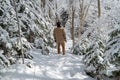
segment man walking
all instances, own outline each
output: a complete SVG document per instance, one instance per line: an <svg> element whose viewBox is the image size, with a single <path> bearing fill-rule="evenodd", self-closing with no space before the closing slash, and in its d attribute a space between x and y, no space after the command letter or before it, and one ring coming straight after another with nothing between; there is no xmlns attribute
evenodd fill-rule
<svg viewBox="0 0 120 80"><path fill-rule="evenodd" d="M63 27L61 27L61 23L59 22L55 23L57 24L57 28L54 28L54 32L53 33L55 42L57 43L57 51L59 55L60 53L60 46L62 46L62 51L64 56L65 54L65 47L66 35L65 31Z"/></svg>

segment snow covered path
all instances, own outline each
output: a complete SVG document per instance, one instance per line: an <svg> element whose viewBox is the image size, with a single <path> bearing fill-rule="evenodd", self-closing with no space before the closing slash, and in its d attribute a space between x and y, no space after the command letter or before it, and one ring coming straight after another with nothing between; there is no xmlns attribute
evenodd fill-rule
<svg viewBox="0 0 120 80"><path fill-rule="evenodd" d="M42 55L36 51L32 52L34 53L34 57L33 61L31 65L31 67L28 67L24 65L19 64L15 65L12 66L11 69L7 69L9 70L5 73L3 75L4 78L0 80L95 80L91 78L86 75L84 71L84 64L82 62L82 57L80 56L78 56L70 54L70 49L69 49L71 46L71 41L69 41L65 44L67 45L66 50L67 50L66 55L59 55L55 53L57 51L53 49L51 50L51 54L47 56L46 55Z"/></svg>

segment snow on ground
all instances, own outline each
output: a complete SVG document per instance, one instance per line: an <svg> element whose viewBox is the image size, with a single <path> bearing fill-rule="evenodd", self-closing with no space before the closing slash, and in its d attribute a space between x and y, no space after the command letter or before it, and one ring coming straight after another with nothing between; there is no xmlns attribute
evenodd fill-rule
<svg viewBox="0 0 120 80"><path fill-rule="evenodd" d="M68 42L66 44L66 55L59 55L55 52L57 52L56 49L51 49L51 53L48 55L42 55L38 52L40 51L33 51L34 58L30 64L29 63L25 63L31 67L29 67L24 64L19 64L19 63L15 65L14 65L7 69L7 73L6 71L3 75L2 73L3 78L0 80L95 80L85 74L84 69L84 64L82 62L82 57L80 56L78 56L70 54L70 48L72 43L69 39Z"/></svg>

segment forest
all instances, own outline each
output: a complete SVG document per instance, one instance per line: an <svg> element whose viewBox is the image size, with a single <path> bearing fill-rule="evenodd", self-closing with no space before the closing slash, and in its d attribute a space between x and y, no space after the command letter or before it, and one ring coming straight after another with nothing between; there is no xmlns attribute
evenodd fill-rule
<svg viewBox="0 0 120 80"><path fill-rule="evenodd" d="M120 0L0 0L0 80L120 80ZM66 52L65 55L57 54L57 50L56 48L57 44L54 38L53 31L56 26L56 22L60 22L66 33L66 37L65 48Z"/></svg>

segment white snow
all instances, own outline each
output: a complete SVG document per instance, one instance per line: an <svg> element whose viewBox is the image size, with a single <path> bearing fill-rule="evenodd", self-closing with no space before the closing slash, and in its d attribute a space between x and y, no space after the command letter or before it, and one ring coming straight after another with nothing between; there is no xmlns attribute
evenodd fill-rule
<svg viewBox="0 0 120 80"><path fill-rule="evenodd" d="M85 66L84 65L82 62L82 56L79 56L71 54L70 53L71 50L70 50L72 43L71 39L70 41L69 39L68 42L66 44L66 54L64 55L60 54L59 56L56 52L57 52L56 49L52 49L50 50L50 54L48 55L40 55L42 54L38 52L40 51L35 50L31 52L34 57L32 61L27 60L26 60L25 64L20 64L20 62L17 62L19 63L14 65L9 68L7 68L7 71L3 72L2 77L2 79L0 80L94 80L94 79L86 75L84 71ZM29 65L31 67L28 67ZM27 62L29 61L29 63ZM26 66L27 64L28 66Z"/></svg>

